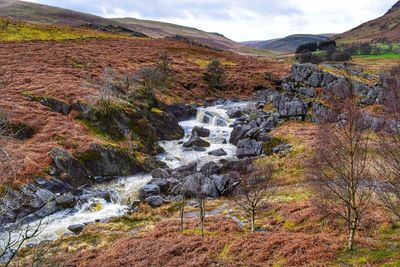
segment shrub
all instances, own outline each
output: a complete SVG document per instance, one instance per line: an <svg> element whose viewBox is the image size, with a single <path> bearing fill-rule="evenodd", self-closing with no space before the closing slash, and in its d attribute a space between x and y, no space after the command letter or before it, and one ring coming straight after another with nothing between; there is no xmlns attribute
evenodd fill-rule
<svg viewBox="0 0 400 267"><path fill-rule="evenodd" d="M330 40L326 41L323 41L318 44L318 49L321 50L327 50L332 47L337 47L336 41L334 40Z"/></svg>
<svg viewBox="0 0 400 267"><path fill-rule="evenodd" d="M318 47L318 43L314 42L307 42L309 43L301 44L296 50L296 54L299 54L306 50L310 51L308 52L313 52L317 51Z"/></svg>
<svg viewBox="0 0 400 267"><path fill-rule="evenodd" d="M220 90L224 90L226 86L225 83L225 79L226 75L222 65L219 60L213 60L207 67L206 71L203 78L208 85L211 90L215 90L219 91Z"/></svg>
<svg viewBox="0 0 400 267"><path fill-rule="evenodd" d="M336 52L332 54L331 59L333 61L347 61L351 59L351 54L349 52L345 51L336 51Z"/></svg>

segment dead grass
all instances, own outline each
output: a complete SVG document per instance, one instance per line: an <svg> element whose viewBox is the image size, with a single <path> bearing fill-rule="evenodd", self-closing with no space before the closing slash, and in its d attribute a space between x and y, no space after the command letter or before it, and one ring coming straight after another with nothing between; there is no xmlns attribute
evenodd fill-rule
<svg viewBox="0 0 400 267"><path fill-rule="evenodd" d="M259 84L270 86L269 82L262 77L265 72L273 73L276 77L281 77L287 74L290 68L288 64L271 61L262 61L226 52L220 52L172 40L160 39L155 40L145 39L108 39L106 40L81 40L57 42L50 42L0 43L0 75L13 78L5 88L0 88L2 95L0 102L0 108L5 111L13 122L24 122L38 130L36 135L31 139L23 143L10 143L9 148L13 150L19 159L16 163L19 168L18 176L20 181L29 181L32 175L38 174L42 175L50 162L50 158L48 154L54 147L63 146L72 153L84 150L93 143L102 141L90 133L89 129L74 119L76 112L66 116L53 112L48 108L30 100L22 94L26 92L39 96L48 96L56 98L70 104L77 100L85 99L98 93L94 89L84 85L88 81L98 78L105 67L112 67L120 73L132 73L139 68L154 63L159 55L166 52L170 55L173 61L172 66L175 76L175 83L168 92L158 93L158 98L162 101L168 103L188 103L192 102L203 103L205 98L216 96L208 92L207 86L202 79L202 70L192 59L207 60L218 58L230 64L226 66L228 89L219 96L232 97L245 97L253 94L253 87Z"/></svg>

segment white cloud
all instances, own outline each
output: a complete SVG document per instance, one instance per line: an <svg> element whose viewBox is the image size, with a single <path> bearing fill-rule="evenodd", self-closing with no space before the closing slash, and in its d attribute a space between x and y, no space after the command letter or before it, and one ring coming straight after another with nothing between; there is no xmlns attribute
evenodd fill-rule
<svg viewBox="0 0 400 267"><path fill-rule="evenodd" d="M337 33L345 31L357 26L362 23L383 15L397 0L337 0L333 1L313 0L249 0L245 1L239 0L221 0L217 1L209 0L118 0L111 1L107 0L86 1L80 0L65 0L61 2L54 0L32 0L36 2L64 7L107 17L131 17L164 21L193 27L208 31L219 32L236 41L270 39L300 33Z"/></svg>

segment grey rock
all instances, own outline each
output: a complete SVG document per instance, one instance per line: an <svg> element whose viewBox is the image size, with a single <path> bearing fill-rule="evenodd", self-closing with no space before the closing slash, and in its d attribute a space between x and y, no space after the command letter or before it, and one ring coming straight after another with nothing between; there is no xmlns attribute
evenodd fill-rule
<svg viewBox="0 0 400 267"><path fill-rule="evenodd" d="M220 195L226 195L230 193L240 182L240 175L237 173L232 173L234 172L230 173L231 174L220 176L215 176L213 180L216 187Z"/></svg>
<svg viewBox="0 0 400 267"><path fill-rule="evenodd" d="M209 152L208 154L213 156L217 156L218 157L227 155L227 154L221 147L220 149L214 150Z"/></svg>
<svg viewBox="0 0 400 267"><path fill-rule="evenodd" d="M212 161L203 165L200 170L200 174L201 172L204 176L209 177L213 175L218 174L222 171L221 170L220 166L216 163Z"/></svg>
<svg viewBox="0 0 400 267"><path fill-rule="evenodd" d="M227 115L228 115L230 119L235 119L246 115L244 113L240 108L235 108L237 107L233 108L232 108L227 111Z"/></svg>
<svg viewBox="0 0 400 267"><path fill-rule="evenodd" d="M196 135L200 137L209 137L210 135L210 130L203 127L201 127L195 126L192 130L192 135Z"/></svg>
<svg viewBox="0 0 400 267"><path fill-rule="evenodd" d="M262 142L259 142L255 140L247 139L243 139L238 142L236 156L239 158L249 157L258 156L262 154L263 146L262 147Z"/></svg>
<svg viewBox="0 0 400 267"><path fill-rule="evenodd" d="M273 149L273 153L283 154L287 154L292 148L292 145L288 144L281 144L279 145L274 148Z"/></svg>
<svg viewBox="0 0 400 267"><path fill-rule="evenodd" d="M143 200L150 196L152 196L159 195L161 191L159 186L154 184L147 184L141 188L139 194L141 200Z"/></svg>
<svg viewBox="0 0 400 267"><path fill-rule="evenodd" d="M145 201L146 203L153 208L159 207L163 205L165 202L165 200L160 196L150 196L145 199Z"/></svg>
<svg viewBox="0 0 400 267"><path fill-rule="evenodd" d="M196 135L192 135L189 140L185 143L182 145L185 147L191 147L195 146L202 147L209 147L210 145L210 143L201 138Z"/></svg>
<svg viewBox="0 0 400 267"><path fill-rule="evenodd" d="M68 226L68 230L74 233L75 234L79 234L83 231L86 226L87 225L81 224L74 224L76 225L72 225Z"/></svg>
<svg viewBox="0 0 400 267"><path fill-rule="evenodd" d="M186 177L197 172L197 164L196 162L192 162L187 165L174 169L171 176L176 178L181 179Z"/></svg>
<svg viewBox="0 0 400 267"><path fill-rule="evenodd" d="M40 104L41 104L50 108L54 111L55 111L64 115L68 115L71 111L72 109L71 105L67 104L66 103L56 99L50 98L43 98L39 100Z"/></svg>
<svg viewBox="0 0 400 267"><path fill-rule="evenodd" d="M152 169L151 174L152 178L158 178L167 179L170 175L169 171L165 169L158 168L153 170Z"/></svg>
<svg viewBox="0 0 400 267"><path fill-rule="evenodd" d="M167 179L162 179L156 178L158 179L153 179L148 183L152 185L157 185L159 188L159 193L163 194L167 194L169 193L169 189L170 185ZM157 195L155 194L150 194L153 195Z"/></svg>
<svg viewBox="0 0 400 267"><path fill-rule="evenodd" d="M232 130L229 142L235 145L237 145L240 140L245 139L248 132L251 128L252 127L248 125L240 126L242 125L238 126L237 126Z"/></svg>

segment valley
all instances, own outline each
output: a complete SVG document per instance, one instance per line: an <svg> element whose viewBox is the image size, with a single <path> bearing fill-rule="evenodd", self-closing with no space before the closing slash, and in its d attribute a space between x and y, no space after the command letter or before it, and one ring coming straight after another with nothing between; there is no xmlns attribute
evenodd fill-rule
<svg viewBox="0 0 400 267"><path fill-rule="evenodd" d="M400 76L399 37L395 26L400 5L396 3L384 16L341 34L298 34L266 41L235 42L221 34L160 21L131 18L107 18L77 11L17 0L0 0L0 266L260 266L400 266L400 181L399 168Z"/></svg>

